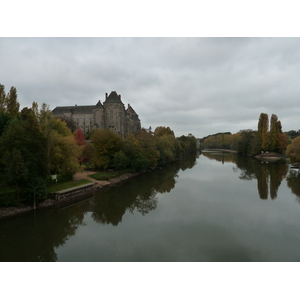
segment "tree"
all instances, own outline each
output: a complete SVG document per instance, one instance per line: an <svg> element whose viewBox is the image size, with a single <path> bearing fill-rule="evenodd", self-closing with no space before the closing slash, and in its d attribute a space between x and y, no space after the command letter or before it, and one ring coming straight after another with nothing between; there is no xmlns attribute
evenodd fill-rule
<svg viewBox="0 0 300 300"><path fill-rule="evenodd" d="M160 126L156 128L154 132L154 136L159 137L166 135L170 135L174 137L175 138L174 132L168 127Z"/></svg>
<svg viewBox="0 0 300 300"><path fill-rule="evenodd" d="M90 143L86 143L84 146L82 153L82 163L86 165L86 167L91 167L92 165L93 160L94 152L92 145Z"/></svg>
<svg viewBox="0 0 300 300"><path fill-rule="evenodd" d="M6 105L7 111L10 115L14 117L18 115L20 105L17 99L17 91L15 87L11 87L10 91L7 95L6 98Z"/></svg>
<svg viewBox="0 0 300 300"><path fill-rule="evenodd" d="M37 179L42 187L44 187L44 196L45 194L45 184L48 174L48 169L46 140L43 135L40 127L31 109L24 108L21 112L19 117L12 120L3 134L0 139L0 156L2 181L19 192L23 192L27 188L36 184ZM32 193L28 199L32 200Z"/></svg>
<svg viewBox="0 0 300 300"><path fill-rule="evenodd" d="M272 114L270 122L270 130L267 136L268 142L268 150L272 151L276 151L278 148L278 142L279 132L278 123L278 119L277 115L273 114Z"/></svg>
<svg viewBox="0 0 300 300"><path fill-rule="evenodd" d="M262 150L267 150L268 146L267 135L269 123L268 119L268 115L265 113L261 113L258 124L258 137L261 147Z"/></svg>
<svg viewBox="0 0 300 300"><path fill-rule="evenodd" d="M60 175L61 180L67 180L72 179L73 174L74 174L79 170L80 166L78 161L78 157L80 156L79 148L70 129L67 127L66 123L52 116L51 112L47 104L43 103L38 115L38 120L41 126L41 130L46 140L47 147L48 167L50 174L56 174Z"/></svg>
<svg viewBox="0 0 300 300"><path fill-rule="evenodd" d="M83 132L79 127L74 133L74 137L77 143L77 145L81 146L86 144L85 136L84 136Z"/></svg>
<svg viewBox="0 0 300 300"><path fill-rule="evenodd" d="M160 154L156 146L156 137L154 136L150 133L143 129L142 130L138 132L135 136L141 148L140 149L142 156L140 156L140 160L138 161L143 161L144 164L146 158L147 161L148 159L148 165L145 167L156 167L157 165Z"/></svg>
<svg viewBox="0 0 300 300"><path fill-rule="evenodd" d="M107 169L113 165L112 159L113 160L115 153L121 150L122 140L118 134L111 130L102 129L98 129L93 132L91 137L94 147L95 151L94 160L95 165L100 168Z"/></svg>
<svg viewBox="0 0 300 300"><path fill-rule="evenodd" d="M81 129L79 127L74 133L74 137L76 142L79 147L79 151L78 162L81 164L83 161L83 150L86 143L85 137Z"/></svg>
<svg viewBox="0 0 300 300"><path fill-rule="evenodd" d="M291 144L289 145L288 145L286 154L290 157L292 162L300 162L300 136L299 136L294 139L293 139Z"/></svg>
<svg viewBox="0 0 300 300"><path fill-rule="evenodd" d="M4 113L6 110L6 104L5 100L6 102L5 86L1 84L0 85L0 113Z"/></svg>
<svg viewBox="0 0 300 300"><path fill-rule="evenodd" d="M53 129L50 134L50 153L49 157L50 161L50 170L51 174L60 174L65 179L72 179L73 174L74 174L78 171L80 167L78 161L79 151L79 147L74 139L72 135L64 136L57 131Z"/></svg>

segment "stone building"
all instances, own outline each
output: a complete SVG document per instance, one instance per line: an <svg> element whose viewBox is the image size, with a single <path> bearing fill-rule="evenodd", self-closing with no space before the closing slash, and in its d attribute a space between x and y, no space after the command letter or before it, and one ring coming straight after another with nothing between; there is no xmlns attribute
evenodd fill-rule
<svg viewBox="0 0 300 300"><path fill-rule="evenodd" d="M123 137L127 136L130 133L137 133L141 128L141 123L138 116L132 107L128 104L127 110L121 100L121 95L119 95L114 91L112 91L109 96L106 92L105 99L102 105L100 99L96 105L76 106L59 106L52 110L52 114L56 117L64 117L73 120L78 128L81 128L85 135L87 133L93 129L109 129L113 130L118 134Z"/></svg>

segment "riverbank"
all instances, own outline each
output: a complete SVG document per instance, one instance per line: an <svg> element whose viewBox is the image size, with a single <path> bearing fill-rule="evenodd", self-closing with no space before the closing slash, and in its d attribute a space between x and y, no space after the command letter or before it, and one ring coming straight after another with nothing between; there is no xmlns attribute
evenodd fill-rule
<svg viewBox="0 0 300 300"><path fill-rule="evenodd" d="M228 149L203 149L202 152L211 152L220 151L222 152L235 153L236 155L237 151Z"/></svg>
<svg viewBox="0 0 300 300"><path fill-rule="evenodd" d="M285 155L281 155L275 152L270 152L266 153L263 153L253 156L257 159L270 162L274 162L286 157ZM224 152L233 153L237 154L237 151L228 149L204 149L201 151L206 152L212 152L219 151Z"/></svg>
<svg viewBox="0 0 300 300"><path fill-rule="evenodd" d="M58 200L50 198L44 200L36 204L36 209L40 209L54 207L60 207L69 205L80 201L89 196L92 196L95 190L97 190L106 187L114 186L126 180L137 176L144 172L136 173L127 173L115 178L113 178L107 181L101 181L93 179L87 176L97 172L86 171L74 174L74 181L78 181L82 179L88 179L94 182L93 190L90 190L80 194L67 197ZM4 207L0 207L0 219L17 215L28 212L34 210L33 204L30 205L20 204L18 206Z"/></svg>
<svg viewBox="0 0 300 300"><path fill-rule="evenodd" d="M267 153L263 153L253 156L257 159L268 162L274 162L279 160L285 157L284 155L281 155L277 153L273 152L269 152Z"/></svg>

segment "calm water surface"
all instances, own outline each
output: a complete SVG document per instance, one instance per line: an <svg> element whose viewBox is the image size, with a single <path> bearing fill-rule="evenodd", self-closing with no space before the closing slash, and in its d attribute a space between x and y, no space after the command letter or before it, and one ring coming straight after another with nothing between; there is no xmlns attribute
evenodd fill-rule
<svg viewBox="0 0 300 300"><path fill-rule="evenodd" d="M40 210L0 221L0 261L193 261L300 261L300 177L297 171L291 170L285 162L263 163L252 158L240 157L232 154L217 152L206 152L197 157L191 157L187 160L170 164L162 169L151 172L125 182L117 187L100 190L92 197L71 206L59 209Z"/></svg>

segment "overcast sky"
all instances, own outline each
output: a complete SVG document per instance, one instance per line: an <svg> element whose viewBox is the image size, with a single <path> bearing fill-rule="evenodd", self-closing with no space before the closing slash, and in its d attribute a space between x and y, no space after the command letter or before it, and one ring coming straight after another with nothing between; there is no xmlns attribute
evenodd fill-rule
<svg viewBox="0 0 300 300"><path fill-rule="evenodd" d="M242 129L256 129L260 113L276 114L281 122L284 131L300 129L299 119L300 113L299 99L300 93L300 38L0 38L0 83L5 85L7 93L12 85L17 88L21 108L30 106L34 100L40 105L45 101L53 110L56 106L81 105L92 105L105 100L105 94L115 90L120 95L126 107L129 102L139 116L143 127L169 126L177 136L191 134L197 137L201 137L219 132L229 131L235 133Z"/></svg>

